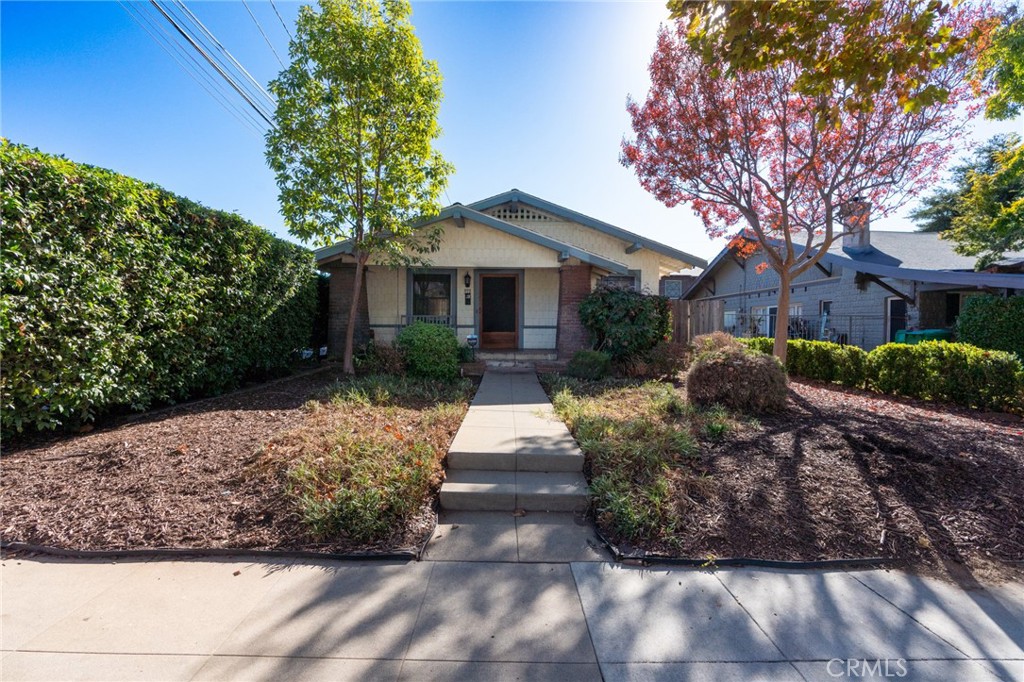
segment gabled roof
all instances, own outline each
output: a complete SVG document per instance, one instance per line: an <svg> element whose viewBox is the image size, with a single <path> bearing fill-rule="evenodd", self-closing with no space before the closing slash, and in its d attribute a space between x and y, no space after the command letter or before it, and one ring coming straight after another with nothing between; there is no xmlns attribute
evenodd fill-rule
<svg viewBox="0 0 1024 682"><path fill-rule="evenodd" d="M455 203L428 220L418 223L416 227L424 227L448 219L461 220L468 219L557 252L559 260L567 260L573 256L579 260L615 273L625 275L629 273L627 266L560 241L521 226L501 220L459 203ZM313 252L318 263L341 254L351 254L351 240L346 240Z"/></svg>
<svg viewBox="0 0 1024 682"><path fill-rule="evenodd" d="M708 262L703 259L583 214L545 200L517 189L513 189L468 205L479 212L511 202L519 202L582 225L627 242L626 253L632 253L644 248L697 267L706 267Z"/></svg>
<svg viewBox="0 0 1024 682"><path fill-rule="evenodd" d="M629 270L625 265L604 256L598 255L527 228L484 213L487 209L513 202L518 202L617 238L627 243L623 252L630 254L642 249L647 249L675 260L697 267L707 267L707 262L700 258L601 221L518 190L514 189L468 205L456 203L444 209L436 216L420 223L416 226L425 226L449 219L470 219L476 222L556 251L562 261L572 257L618 274L628 274ZM314 251L318 263L342 254L351 254L351 240L346 240Z"/></svg>
<svg viewBox="0 0 1024 682"><path fill-rule="evenodd" d="M952 242L940 238L938 233L871 231L871 247L862 253L843 249L841 240L837 240L822 258L821 262L881 277L969 287L983 287L1024 289L1024 275L973 271L975 259L955 253ZM717 268L730 251L728 247L721 251L692 284L682 297L689 298ZM1008 254L1009 258L1020 257L1024 254Z"/></svg>

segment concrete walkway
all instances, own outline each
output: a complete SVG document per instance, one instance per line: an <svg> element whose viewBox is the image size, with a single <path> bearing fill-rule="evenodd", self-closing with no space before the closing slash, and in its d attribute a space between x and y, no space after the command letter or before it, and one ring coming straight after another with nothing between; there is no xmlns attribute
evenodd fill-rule
<svg viewBox="0 0 1024 682"><path fill-rule="evenodd" d="M448 451L447 477L440 491L441 506L447 510L502 511L577 511L586 509L589 499L586 481L582 473L584 457L565 425L553 415L552 406L533 371L503 371L487 369L467 414Z"/></svg>
<svg viewBox="0 0 1024 682"><path fill-rule="evenodd" d="M366 562L220 561L79 562L9 558L2 564L2 620L0 676L3 680L553 680L798 680L877 679L976 681L1024 680L1024 585L966 591L938 581L892 572L797 572L737 569L715 571L630 568L605 562L571 563Z"/></svg>

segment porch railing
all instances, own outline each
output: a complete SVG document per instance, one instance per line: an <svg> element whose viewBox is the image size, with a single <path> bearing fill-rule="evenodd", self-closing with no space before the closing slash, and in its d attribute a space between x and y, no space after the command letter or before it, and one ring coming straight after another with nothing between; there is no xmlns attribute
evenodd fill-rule
<svg viewBox="0 0 1024 682"><path fill-rule="evenodd" d="M403 315L401 321L402 326L407 326L417 322L425 322L423 323L445 326L452 326L452 316L448 315Z"/></svg>

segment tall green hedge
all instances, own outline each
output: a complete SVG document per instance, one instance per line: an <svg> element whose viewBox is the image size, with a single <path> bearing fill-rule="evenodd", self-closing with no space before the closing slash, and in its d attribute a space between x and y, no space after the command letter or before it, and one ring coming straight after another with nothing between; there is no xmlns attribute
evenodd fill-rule
<svg viewBox="0 0 1024 682"><path fill-rule="evenodd" d="M308 346L317 302L313 258L308 250L278 239L236 215L212 210L131 178L0 140L0 161L3 232L1 269L0 335L3 345L2 428L5 435L28 428L49 429L78 425L117 405L141 410L155 403L225 391L249 376L273 373L289 364L294 349Z"/></svg>
<svg viewBox="0 0 1024 682"><path fill-rule="evenodd" d="M989 295L967 297L957 320L956 330L958 340L978 347L1015 353L1024 362L1024 296L1016 296L1005 298Z"/></svg>

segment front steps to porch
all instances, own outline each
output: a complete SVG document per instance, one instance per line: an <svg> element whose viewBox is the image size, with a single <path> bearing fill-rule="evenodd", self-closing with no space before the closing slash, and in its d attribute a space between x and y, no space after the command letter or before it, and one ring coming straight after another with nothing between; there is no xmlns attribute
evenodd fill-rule
<svg viewBox="0 0 1024 682"><path fill-rule="evenodd" d="M582 473L584 457L566 427L554 416L551 404L532 371L505 371L488 368L471 406L449 450L446 479L441 488L441 506L447 510L514 511L580 511L587 508L589 500L587 483Z"/></svg>
<svg viewBox="0 0 1024 682"><path fill-rule="evenodd" d="M475 359L479 362L483 362L487 368L504 369L518 369L531 370L539 366L545 366L557 364L558 358L557 350L475 350Z"/></svg>

